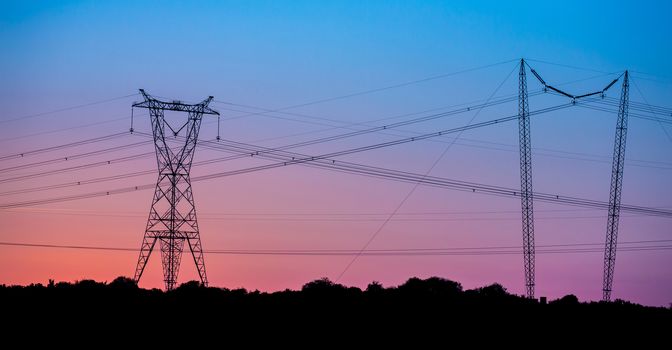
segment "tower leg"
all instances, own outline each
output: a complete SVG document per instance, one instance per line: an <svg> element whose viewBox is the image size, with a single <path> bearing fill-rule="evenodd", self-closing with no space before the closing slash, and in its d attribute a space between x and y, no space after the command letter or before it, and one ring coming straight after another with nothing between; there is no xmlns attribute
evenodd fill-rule
<svg viewBox="0 0 672 350"><path fill-rule="evenodd" d="M200 239L200 237L196 237L198 238L188 240L189 247L191 251L192 255L198 271L200 280L204 286L208 286L208 282L206 273L205 266L203 251Z"/></svg>
<svg viewBox="0 0 672 350"><path fill-rule="evenodd" d="M134 279L136 283L140 280L150 256L154 246L156 242L156 238L149 237L146 232L142 244L135 272Z"/></svg>

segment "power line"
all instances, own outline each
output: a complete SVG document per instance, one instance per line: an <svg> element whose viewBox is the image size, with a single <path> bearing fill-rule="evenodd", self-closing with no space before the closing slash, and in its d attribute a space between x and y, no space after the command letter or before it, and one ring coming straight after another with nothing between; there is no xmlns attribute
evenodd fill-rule
<svg viewBox="0 0 672 350"><path fill-rule="evenodd" d="M452 108L464 106L469 106L472 108L477 108L479 102L487 100L481 99L474 101L446 106L433 108L417 112L406 113L389 117L385 117L364 122L350 123L330 118L319 117L302 113L282 111L277 111L268 108L252 106L217 100L213 101L217 103L242 107L245 108L259 110L268 113L277 113L285 115L294 116L306 119L323 121L333 123L343 124L342 126L338 126L331 124L327 124L311 121L301 120L269 114L263 114L263 116L273 118L311 124L330 127L321 131L327 131L335 129L341 129L360 130L351 128L354 126L369 126L368 124L386 120L397 119L403 117L415 115L427 112L431 112L448 108ZM515 95L510 94L498 97L503 102L507 102L515 100ZM222 109L244 113L245 116L250 113L249 111L227 108ZM544 93L540 90L534 93L535 96ZM237 119L237 115L226 120Z"/></svg>
<svg viewBox="0 0 672 350"><path fill-rule="evenodd" d="M486 104L481 104L479 105L473 105L460 109L431 115L397 123L362 130L358 130L352 133L338 135L334 136L337 139L354 136L366 133L375 132L379 132L401 126L434 119L444 117L449 115L458 114L461 112L468 111L475 108L481 108ZM318 140L308 141L310 144L330 141L331 139L327 138L317 139ZM504 98L492 103L492 105L509 102L511 98ZM55 150L61 148L61 146L57 147L52 147L48 150ZM23 155L28 155L35 152L24 152ZM415 113L409 113L401 116L417 114ZM315 119L323 119L325 118L311 117ZM50 173L40 174L40 176L44 176ZM62 160L68 157L63 157L57 159ZM355 125L360 125L366 123L356 123ZM541 93L541 91L534 94L536 95ZM288 113L292 115L296 113ZM384 118L381 120L388 119L389 118ZM341 128L340 126L335 128ZM299 146L304 144L301 144L296 146ZM574 157L569 159L575 159ZM13 181L17 179L12 179ZM264 109L268 111L270 110Z"/></svg>
<svg viewBox="0 0 672 350"><path fill-rule="evenodd" d="M290 155L282 156L281 161L276 163L248 168L206 175L195 178L191 181L200 181L270 169L295 164L302 164L373 177L413 183L419 181L426 185L484 194L508 197L518 197L519 193L516 189L494 186L435 177L424 178L420 175L411 173L376 167L372 167L359 164L333 160L329 159L334 153L318 156L303 156L289 159ZM108 191L97 192L47 199L0 205L0 209L52 203L103 196L124 193L153 188L153 183L141 186L129 187ZM535 200L575 206L598 208L604 209L608 204L598 201L551 194L535 193ZM622 210L629 212L660 216L671 216L672 212L665 210L636 206L623 205ZM237 153L249 152L248 156L271 157L268 153L273 149L258 148L250 150L246 149L247 145L237 142L228 150ZM338 152L338 155L354 153L374 147L382 147L382 143ZM547 108L543 110L531 112L530 115L546 112L559 106ZM213 147L225 149L226 145L212 142ZM465 127L452 129L451 132L456 132ZM558 105L568 107L575 104ZM409 138L406 142L411 142L413 138ZM288 153L298 155L297 153Z"/></svg>
<svg viewBox="0 0 672 350"><path fill-rule="evenodd" d="M100 125L107 124L123 120L127 120L127 117L120 117L122 118L117 118L81 125L70 127L63 128L52 130L38 132L30 134L9 137L9 138L0 139L0 143L4 142L13 141L26 138L45 135L50 134L57 133L70 130L81 129Z"/></svg>
<svg viewBox="0 0 672 350"><path fill-rule="evenodd" d="M73 161L75 160L122 150L133 148L151 143L151 141L141 141L138 142L127 144L87 152L46 160L25 164L18 165L5 168L0 168L0 173L13 171L35 167L43 166L61 162Z"/></svg>
<svg viewBox="0 0 672 350"><path fill-rule="evenodd" d="M551 62L543 60L533 59L529 58L525 58L526 61L530 61L535 62L561 67L574 69L577 70L587 71L605 74L618 74L618 73L602 71L603 70L598 70L590 68L582 67L577 66Z"/></svg>
<svg viewBox="0 0 672 350"><path fill-rule="evenodd" d="M243 221L264 222L268 221L277 222L378 222L386 220L380 216L388 216L392 213L383 213L369 214L363 213L337 214L315 214L311 215L289 214L219 214L199 214L199 220ZM504 221L519 220L519 217L484 216L474 217L443 217L435 218L439 214L405 213L396 213L394 218L389 221L410 222L442 222L465 221ZM16 213L24 213L56 215L88 216L101 217L147 217L139 212L127 213L122 213L75 211L62 212L45 210L5 210L5 212ZM565 216L546 216L538 217L539 220L570 220L603 219L604 215ZM494 214L514 213L510 211L498 211L494 212L481 211L473 213L480 214L496 213ZM631 214L633 215L622 215L622 217L637 218L645 215ZM440 216L445 216L450 213L445 213ZM536 212L543 212L542 209Z"/></svg>
<svg viewBox="0 0 672 350"><path fill-rule="evenodd" d="M647 106L648 106L650 110L653 110L653 108L648 102L646 98L640 89L638 85L634 79L633 78L632 82L639 94L645 102ZM664 126L662 122L658 122L659 125L662 130L667 137L667 138L671 143L672 141L672 137Z"/></svg>
<svg viewBox="0 0 672 350"><path fill-rule="evenodd" d="M357 148L340 152L336 152L316 157L298 159L293 159L291 163L302 163L329 158L336 156L341 155L359 152L366 150L384 147L414 141L421 138L428 138L432 135L438 136L447 133L479 127L497 124L513 117L508 117L500 120L491 121L466 127L445 130L437 133L432 133L427 135L410 138L387 142L380 144ZM89 198L105 195L124 193L141 189L145 189L153 187L152 185L144 185L140 186L130 187L115 190L56 198L19 203L0 205L0 208L9 208L23 206L30 203L30 205L52 203L71 200ZM270 166L255 167L232 172L227 172L227 174L243 173L273 168L287 165L287 162L273 164ZM223 176L221 173L197 177L191 180L195 181ZM32 174L31 177L43 176L46 173L39 173L37 174ZM67 169L80 168L88 165L72 167ZM14 178L0 180L0 182L6 182ZM258 150L255 155L261 155ZM110 164L104 161L99 163L105 163ZM212 144L219 145L217 142Z"/></svg>
<svg viewBox="0 0 672 350"><path fill-rule="evenodd" d="M311 160L315 160L315 156L314 158L313 156ZM110 193L111 192L105 192L106 195ZM135 187L136 190L138 187ZM410 138L413 139L415 138ZM257 154L258 156L258 151ZM113 192L115 191L110 191ZM515 196L515 191L514 194ZM253 153L252 155L254 155Z"/></svg>
<svg viewBox="0 0 672 350"><path fill-rule="evenodd" d="M606 112L611 113L616 113L618 110L613 110L608 108L594 105L602 105L612 107L618 107L618 103L604 100L600 99L595 99L588 101L592 105L583 104L582 107ZM629 112L629 116L637 118L646 120L655 121L659 123L663 123L672 124L672 119L667 119L649 116L641 113ZM555 92L548 92L551 94L558 96L562 96L563 95ZM633 110L638 110L642 111L642 109L633 108ZM668 114L660 114L666 116Z"/></svg>
<svg viewBox="0 0 672 350"><path fill-rule="evenodd" d="M0 124L5 123L33 118L51 114L82 108L110 102L123 99L137 95L139 93L135 93L127 95L112 98L78 105L66 107L54 110L28 115L21 116L8 119L4 120L0 120Z"/></svg>
<svg viewBox="0 0 672 350"><path fill-rule="evenodd" d="M284 147L284 149L293 148L327 142L366 134L379 131L397 128L403 126L427 121L463 113L469 111L473 108L478 108L489 107L504 103L509 102L509 99L503 99L486 104L481 104L429 115L381 126L351 132L328 137L320 138L293 144ZM89 140L80 141L73 143L25 152L5 157L3 158L12 158L18 156L23 157L29 155L56 150L109 139L111 136L98 138ZM81 165L76 167L65 169L61 169L49 172L42 172L35 174L0 180L0 182L8 182L37 177L46 176L55 173L60 173L74 169L76 170L101 165L105 165L105 162L94 162L96 163ZM132 160L154 153L150 152L137 157L133 156L107 161L107 165L113 162L117 163L121 161ZM62 161L67 157L59 157L56 161ZM112 136L123 135L127 135L127 133L119 133ZM45 161L46 162L53 162L53 160ZM139 134L149 135L139 132ZM24 168L30 166L23 166Z"/></svg>
<svg viewBox="0 0 672 350"><path fill-rule="evenodd" d="M425 112L432 112L438 110L474 104L486 100L484 99L474 101L430 109L418 112L407 113L395 116L376 119L365 122L355 123L347 123L329 118L317 117L313 115L308 115L301 113L282 111L277 111L278 113L312 119L346 124L346 126L331 126L326 129L305 132L289 135L258 140L257 142L274 140L322 132L340 128L353 129L350 127L359 125L368 126L367 124L379 121L394 119L402 117L416 115ZM212 102L260 110L270 113L274 110L267 108L247 105L225 101L220 101L216 100ZM558 84L560 86L598 78L614 74L602 74L575 80ZM268 114L264 114L264 116L274 118L312 124L324 125L326 124L305 121L283 117L278 117ZM535 96L544 92L543 88L530 94L530 96ZM502 95L500 98L512 97L516 97L516 94ZM432 142L442 142L437 139ZM382 134L390 134L388 133L378 132ZM248 110L243 113L249 114ZM233 119L238 118L236 115ZM393 136L399 136L398 134Z"/></svg>
<svg viewBox="0 0 672 350"><path fill-rule="evenodd" d="M0 196L30 193L70 187L77 187L90 184L99 183L135 177L154 174L156 170L151 169L144 171L140 171L90 179L82 179L69 181L64 183L33 187L26 189L15 189L3 192L0 192ZM41 172L37 174L28 174L25 178L21 176L6 180L13 181L24 180L37 177L41 177L65 172L76 171L101 166L135 160L153 155L155 152L147 152L127 157L113 159L109 161L101 161L80 166ZM672 167L659 166L655 165L645 165L648 163L653 164L672 165L666 162L648 161L633 159L629 159L626 166L633 166L666 170L672 169ZM547 154L540 152L534 152L535 155L540 156L604 163L611 163L607 160L598 160L594 159ZM194 163L194 166L199 166L232 160L246 158L247 154L242 156L237 156L221 157ZM589 154L541 148L537 150L566 154L578 155L588 157L594 157L609 158L605 156L598 156ZM78 158L78 154L73 156L67 156L36 163L33 165L38 166L48 163L62 162L73 159ZM472 145L456 142L455 144L472 147L512 152L518 151L502 148ZM512 147L512 145L490 142L485 142L489 144L495 144ZM19 166L22 168L28 168L34 166L31 164ZM152 143L149 140L142 143ZM465 141L471 139L461 138ZM116 151L113 147L110 151ZM476 142L482 142L477 140L472 140Z"/></svg>
<svg viewBox="0 0 672 350"><path fill-rule="evenodd" d="M412 187L393 210L370 236L361 248L346 265L336 278L338 282L343 276L364 252L375 239L383 230L394 216L403 206L406 202L413 194L421 183L420 181L414 183ZM426 178L434 169L450 149L454 143L462 134L464 130L460 130L450 144L448 144L434 161L424 174L422 178ZM515 66L490 95L486 101L486 104L492 99L502 86L509 78L515 69ZM466 125L471 125L475 119L484 108L481 107L474 113Z"/></svg>
<svg viewBox="0 0 672 350"><path fill-rule="evenodd" d="M252 216L257 217L262 216L304 216L308 217L317 216L345 216L349 217L366 216L387 216L390 212L339 211L330 209L325 212L321 210L293 211L275 211L217 212L208 212L202 213L199 215L220 216ZM397 213L398 216L426 216L449 215L497 214L518 214L520 211L512 210L454 210L429 211L426 210L422 211L414 211ZM20 213L25 212L55 214L62 214L85 215L88 213L99 213L99 210L87 209L64 209L60 208L32 207L33 208L6 209L5 212L13 212ZM592 211L602 211L601 209L589 208L584 209L539 209L534 212L565 213L570 213ZM144 214L141 216L146 216L144 212L128 211L106 211L106 213L115 214ZM657 208L660 209L671 209L669 208Z"/></svg>
<svg viewBox="0 0 672 350"><path fill-rule="evenodd" d="M47 147L9 155L0 156L0 160L6 160L11 159L22 158L33 155L50 152L67 148L80 146L93 143L110 140L122 136L126 136L129 134L126 132L120 132L112 134L94 138L77 141L55 146Z"/></svg>
<svg viewBox="0 0 672 350"><path fill-rule="evenodd" d="M67 167L54 170L32 173L8 178L0 179L0 183L4 183L27 180L42 177L69 172L85 169L101 166L109 165L138 159L152 155L155 152L147 152L139 154L132 155L106 160L98 161L90 163ZM89 183L100 182L98 181L88 180ZM77 181L81 183L86 181Z"/></svg>
<svg viewBox="0 0 672 350"><path fill-rule="evenodd" d="M610 113L616 113L617 110L610 108L594 105L597 104L605 104L598 102L591 102L594 104L585 104L580 106L580 107L588 109ZM640 114L629 112L629 117L634 117L640 119L652 121L660 123L672 124L672 120L667 120L659 118L651 117ZM608 105L611 106L613 105Z"/></svg>
<svg viewBox="0 0 672 350"><path fill-rule="evenodd" d="M514 60L505 61L443 74L433 76L419 79L402 83L385 86L327 98L289 106L271 110L267 110L262 113L250 113L234 117L228 119L236 119L254 115L261 115L273 112L281 112L286 110L338 100L358 96L374 93L397 88L430 81L470 72L488 68L508 63ZM0 123L23 119L31 118L49 114L61 112L84 107L100 104L117 100L137 95L138 93L127 95L114 98L85 104L72 106L59 109L11 119L0 122ZM97 125L119 120L121 119L113 119L91 124L89 125ZM57 131L48 131L49 132L37 133L29 136L36 136ZM56 130L58 131L69 130L72 128ZM0 140L0 142L11 140L11 139ZM220 103L228 103L223 101Z"/></svg>
<svg viewBox="0 0 672 350"><path fill-rule="evenodd" d="M429 77L382 87L370 89L352 93L326 98L315 100L308 102L296 104L270 110L260 112L256 112L238 116L234 118L229 118L229 120L264 114L272 112L276 112L299 108L308 106L318 104L359 96L393 89L444 78L457 75L480 70L489 68L509 63L518 60L516 59L509 60L485 65L433 76Z"/></svg>
<svg viewBox="0 0 672 350"><path fill-rule="evenodd" d="M300 142L278 148L279 149L288 149L349 138L379 131L397 128L403 126L427 121L467 112L474 108L481 108L488 107L508 102L508 98L489 103L481 104L416 118L377 127L370 128L337 135ZM49 171L44 171L36 173L2 179L0 179L0 183L19 181L79 170L111 164L134 160L152 155L154 152L148 152L137 155L127 156L105 161L101 161ZM78 181L67 184L51 186L43 186L38 190L60 188L77 185L78 186L83 182L91 183L100 182L96 180L90 181ZM44 161L44 163L59 162L64 160L68 157L60 157L55 160ZM208 164L212 162L198 162L194 164ZM140 132L136 133L150 137L150 135ZM70 144L61 146L61 148L70 147ZM26 169L30 165L25 165L21 167ZM42 150L28 152L31 154ZM140 173L136 172L133 176L137 176ZM57 147L53 147L47 150L52 150ZM22 193L20 192L12 191L12 193ZM23 152L22 156L28 154ZM29 191L33 193L36 189ZM424 136L420 135L419 140Z"/></svg>
<svg viewBox="0 0 672 350"><path fill-rule="evenodd" d="M520 254L520 247L512 246L483 246L481 247L426 248L373 249L362 253L361 255L382 257L387 256L450 256L493 255L511 255ZM293 249L289 250L277 249L252 249L236 250L228 249L226 250L207 250L203 253L222 255L267 255L310 256L350 256L358 254L358 250L312 249ZM135 248L121 247L78 245L44 244L21 242L0 242L0 246L33 248L68 249L78 250L123 251L136 253L140 250ZM598 246L603 243L576 243L572 244L560 244L538 245L537 253L551 254L582 253L601 253L602 249ZM672 240L652 240L647 241L621 242L625 245L631 244L631 246L619 247L618 252L664 251L672 250L672 245L666 244L654 244L638 245L645 243L663 243L672 242Z"/></svg>

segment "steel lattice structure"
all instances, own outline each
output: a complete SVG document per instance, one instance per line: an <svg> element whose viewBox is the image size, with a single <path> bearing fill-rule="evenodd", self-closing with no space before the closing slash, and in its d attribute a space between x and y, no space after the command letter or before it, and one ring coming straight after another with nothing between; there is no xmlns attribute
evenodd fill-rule
<svg viewBox="0 0 672 350"><path fill-rule="evenodd" d="M144 90L139 89L145 101L132 104L134 108L149 108L159 174L146 228L138 260L134 278L136 282L140 280L156 242L160 242L164 280L166 290L171 290L175 287L185 241L193 257L202 285L208 285L203 250L201 244L189 171L190 172L203 114L219 115L218 112L208 107L213 98L212 96L197 104L186 104L180 101L164 102L150 96ZM170 125L164 117L164 111L186 112L188 116L187 121L177 127ZM175 141L169 145L166 134L168 128ZM184 135L184 139L176 137Z"/></svg>
<svg viewBox="0 0 672 350"><path fill-rule="evenodd" d="M611 298L617 245L617 240L621 201L622 186L624 166L628 119L629 95L629 82L628 71L626 70L623 80L615 135L611 182L610 190L604 260L603 289L603 300L608 302Z"/></svg>
<svg viewBox="0 0 672 350"><path fill-rule="evenodd" d="M523 249L526 295L529 298L534 298L535 276L535 255L534 232L533 199L531 152L530 121L527 86L525 66L525 62L521 58L519 76L519 85L518 106L520 165L521 192L522 220Z"/></svg>

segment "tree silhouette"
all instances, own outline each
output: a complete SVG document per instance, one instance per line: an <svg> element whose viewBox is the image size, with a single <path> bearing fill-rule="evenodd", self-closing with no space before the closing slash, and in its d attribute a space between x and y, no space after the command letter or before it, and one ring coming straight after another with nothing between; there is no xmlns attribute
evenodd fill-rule
<svg viewBox="0 0 672 350"><path fill-rule="evenodd" d="M366 291L367 293L378 294L382 293L384 291L384 287L383 286L380 282L376 281L373 281L367 286Z"/></svg>
<svg viewBox="0 0 672 350"><path fill-rule="evenodd" d="M490 285L483 287L477 289L478 294L481 296L491 298L501 298L510 296L505 287L498 283L494 283Z"/></svg>
<svg viewBox="0 0 672 350"><path fill-rule="evenodd" d="M136 281L130 278L122 276L119 276L109 283L108 286L115 289L138 289L138 285L137 285Z"/></svg>
<svg viewBox="0 0 672 350"><path fill-rule="evenodd" d="M344 292L346 289L346 287L340 284L336 284L326 277L309 282L303 285L302 292L310 294L331 294Z"/></svg>

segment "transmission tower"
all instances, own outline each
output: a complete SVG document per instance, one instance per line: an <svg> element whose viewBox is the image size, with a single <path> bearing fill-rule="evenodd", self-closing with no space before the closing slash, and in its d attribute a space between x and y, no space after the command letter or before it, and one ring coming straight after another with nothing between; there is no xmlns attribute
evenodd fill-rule
<svg viewBox="0 0 672 350"><path fill-rule="evenodd" d="M137 283L142 275L157 240L160 242L164 280L166 290L171 290L175 287L185 241L186 241L197 268L202 285L208 284L189 172L191 167L203 115L210 114L219 116L218 112L208 107L213 98L212 96L197 104L186 104L180 101L166 102L155 99L140 89L144 102L133 103L133 107L149 109L158 166L159 174L134 278ZM164 111L187 112L188 117L185 123L178 125L170 125L164 117ZM169 128L171 139L167 139L166 128Z"/></svg>
<svg viewBox="0 0 672 350"><path fill-rule="evenodd" d="M611 298L617 245L618 226L619 222L623 175L628 119L629 97L629 78L627 69L624 74L617 121L614 148L608 214L607 228L604 259L603 290L603 300L608 302Z"/></svg>
<svg viewBox="0 0 672 350"><path fill-rule="evenodd" d="M533 198L532 178L531 151L530 124L527 85L526 79L525 62L521 58L519 76L519 93L518 97L519 125L520 172L521 186L522 226L523 248L526 294L528 298L534 298L535 276L535 256L534 233Z"/></svg>

